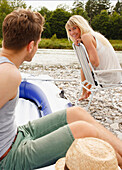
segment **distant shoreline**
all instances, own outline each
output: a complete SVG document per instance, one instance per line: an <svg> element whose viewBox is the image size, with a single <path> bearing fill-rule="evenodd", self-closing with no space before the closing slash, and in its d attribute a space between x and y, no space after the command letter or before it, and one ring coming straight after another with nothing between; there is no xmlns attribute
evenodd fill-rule
<svg viewBox="0 0 122 170"><path fill-rule="evenodd" d="M72 49L72 43L70 40L69 42L67 38L58 39L53 37L51 38L42 38L42 39L39 44L39 46L38 44L39 49L68 49L68 50ZM115 51L122 51L122 40L109 40L109 41L113 47ZM2 39L0 39L0 47L2 47Z"/></svg>

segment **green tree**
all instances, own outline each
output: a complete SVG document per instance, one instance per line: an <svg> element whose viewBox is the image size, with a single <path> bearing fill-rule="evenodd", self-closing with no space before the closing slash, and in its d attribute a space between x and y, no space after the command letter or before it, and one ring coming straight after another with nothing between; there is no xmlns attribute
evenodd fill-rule
<svg viewBox="0 0 122 170"><path fill-rule="evenodd" d="M84 4L81 2L77 2L76 0L73 4L74 8L71 9L71 14L74 15L80 15L84 17L84 18L88 20L89 19L87 13L84 9Z"/></svg>
<svg viewBox="0 0 122 170"><path fill-rule="evenodd" d="M2 25L3 21L7 14L9 14L12 10L12 8L7 0L0 0L0 38L2 38Z"/></svg>
<svg viewBox="0 0 122 170"><path fill-rule="evenodd" d="M120 15L115 11L110 17L111 28L110 31L111 29L110 33L111 37L109 38L114 39L122 39L122 15Z"/></svg>
<svg viewBox="0 0 122 170"><path fill-rule="evenodd" d="M51 31L50 25L49 24L49 20L52 13L52 11L50 11L45 7L43 7L39 10L38 11L43 17L44 15L45 21L44 30L42 34L42 37L45 38L50 38L52 36Z"/></svg>
<svg viewBox="0 0 122 170"><path fill-rule="evenodd" d="M14 1L10 1L10 6L11 6L13 10L19 8L19 7L22 8L26 9L27 8L26 3L22 0L12 0Z"/></svg>
<svg viewBox="0 0 122 170"><path fill-rule="evenodd" d="M68 5L64 4L59 4L57 7L57 8L62 9L65 11L69 11L70 9Z"/></svg>
<svg viewBox="0 0 122 170"><path fill-rule="evenodd" d="M52 14L52 11L49 11L46 7L42 7L42 8L37 11L41 14L41 15L45 17L46 21L47 20L49 19L51 14Z"/></svg>
<svg viewBox="0 0 122 170"><path fill-rule="evenodd" d="M114 11L115 11L120 14L121 14L122 10L122 2L118 2L120 1L118 0L115 6Z"/></svg>
<svg viewBox="0 0 122 170"><path fill-rule="evenodd" d="M75 0L73 4L74 8L72 8L72 12L76 10L77 8L81 8L84 9L84 3L78 0Z"/></svg>
<svg viewBox="0 0 122 170"><path fill-rule="evenodd" d="M89 18L86 11L82 8L79 7L77 8L74 10L73 9L72 15L80 15L84 17L85 19L89 20Z"/></svg>
<svg viewBox="0 0 122 170"><path fill-rule="evenodd" d="M86 13L87 11L88 16L90 19L89 23L90 22L91 25L91 22L95 15L96 16L98 13L96 9L97 9L97 0L88 0L86 3L85 7Z"/></svg>
<svg viewBox="0 0 122 170"><path fill-rule="evenodd" d="M107 11L106 10L102 10L101 13L94 17L94 19L93 19L91 24L93 29L99 32L105 36L105 37L109 39L110 37L110 18Z"/></svg>
<svg viewBox="0 0 122 170"><path fill-rule="evenodd" d="M65 29L65 25L67 21L71 15L68 11L66 11L61 8L58 8L54 11L53 12L49 20L49 23L51 30L52 35L56 34L57 38L65 38L67 37Z"/></svg>
<svg viewBox="0 0 122 170"><path fill-rule="evenodd" d="M107 10L107 12L110 8L110 4L111 6L110 0L98 0L98 9L97 10L100 15L101 10L102 11L103 10Z"/></svg>
<svg viewBox="0 0 122 170"><path fill-rule="evenodd" d="M51 32L51 28L49 24L49 22L45 22L44 27L44 31L42 33L42 38L51 38L52 34Z"/></svg>
<svg viewBox="0 0 122 170"><path fill-rule="evenodd" d="M2 38L2 25L3 21L7 14L8 14L14 10L15 9L19 7L24 8L26 8L26 4L21 0L7 1L9 0L0 0L0 38Z"/></svg>
<svg viewBox="0 0 122 170"><path fill-rule="evenodd" d="M90 24L91 22L94 17L95 16L99 14L101 14L99 13L103 10L107 10L107 12L110 8L110 3L111 5L110 0L88 0L85 6L85 10L87 11L88 15L88 16L90 19Z"/></svg>

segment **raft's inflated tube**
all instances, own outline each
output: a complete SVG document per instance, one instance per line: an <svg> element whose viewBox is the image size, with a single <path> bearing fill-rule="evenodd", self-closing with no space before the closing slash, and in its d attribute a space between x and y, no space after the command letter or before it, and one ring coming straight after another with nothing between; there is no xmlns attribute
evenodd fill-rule
<svg viewBox="0 0 122 170"><path fill-rule="evenodd" d="M23 98L34 102L35 104L36 102L37 107L40 108L41 108L42 114L41 112L42 116L44 116L48 114L52 113L52 111L50 107L49 103L46 96L42 90L36 85L33 84L26 81L22 81L24 82L21 82L19 89L20 90L19 97L19 98Z"/></svg>

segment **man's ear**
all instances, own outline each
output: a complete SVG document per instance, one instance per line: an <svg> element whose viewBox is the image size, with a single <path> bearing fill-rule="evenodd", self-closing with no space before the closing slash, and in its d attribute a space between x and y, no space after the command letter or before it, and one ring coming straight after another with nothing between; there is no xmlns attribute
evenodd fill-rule
<svg viewBox="0 0 122 170"><path fill-rule="evenodd" d="M29 53L31 53L34 47L34 41L32 41L27 45L27 49Z"/></svg>

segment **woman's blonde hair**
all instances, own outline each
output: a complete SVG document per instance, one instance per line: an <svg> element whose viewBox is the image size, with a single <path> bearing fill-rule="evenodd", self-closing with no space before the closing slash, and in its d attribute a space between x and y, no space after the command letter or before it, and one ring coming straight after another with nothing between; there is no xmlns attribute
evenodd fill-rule
<svg viewBox="0 0 122 170"><path fill-rule="evenodd" d="M74 15L70 17L65 26L67 33L68 39L73 41L74 43L74 40L72 36L70 36L69 32L69 28L75 25L76 26L80 29L81 33L81 37L82 35L82 34L86 33L90 33L95 37L99 39L104 45L108 45L109 43L109 41L101 34L93 30L86 19L85 20L82 16L78 15Z"/></svg>

